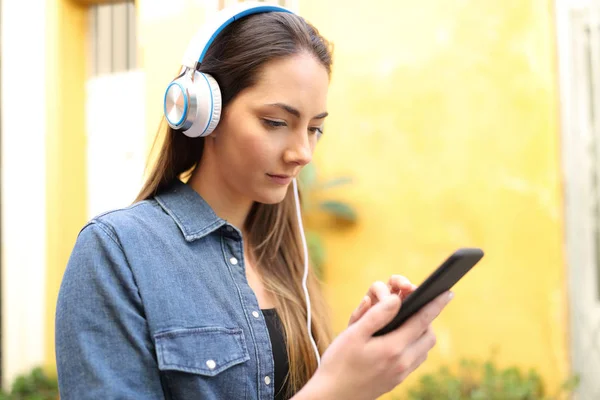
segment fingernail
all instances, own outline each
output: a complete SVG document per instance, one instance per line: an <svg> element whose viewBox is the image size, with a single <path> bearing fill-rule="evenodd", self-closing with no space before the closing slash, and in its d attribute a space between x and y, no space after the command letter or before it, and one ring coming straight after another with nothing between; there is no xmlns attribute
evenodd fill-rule
<svg viewBox="0 0 600 400"><path fill-rule="evenodd" d="M368 299L368 296L364 296L362 300L359 305L359 309L365 308L363 307L365 306Z"/></svg>
<svg viewBox="0 0 600 400"><path fill-rule="evenodd" d="M448 301L452 300L454 298L454 294L453 292L449 292L448 297Z"/></svg>

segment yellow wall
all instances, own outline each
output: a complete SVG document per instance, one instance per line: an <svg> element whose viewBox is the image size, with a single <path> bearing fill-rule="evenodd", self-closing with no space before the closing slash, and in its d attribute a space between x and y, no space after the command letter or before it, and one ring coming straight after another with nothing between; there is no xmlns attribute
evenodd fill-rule
<svg viewBox="0 0 600 400"><path fill-rule="evenodd" d="M352 188L331 193L352 203L358 208L360 223L356 228L337 232L325 230L329 255L327 268L328 296L335 312L335 329L344 329L347 318L372 281L400 272L418 283L454 249L461 246L481 246L487 254L483 262L455 287L456 298L435 324L439 342L422 372L462 357L485 357L493 346L499 346L498 361L536 367L552 385L568 373L566 297L562 233L563 229L553 22L551 2L546 0L515 0L496 2L437 0L386 0L367 2L301 0L299 12L335 43L335 63L329 101L330 118L315 158L323 178L349 174L357 180Z"/></svg>
<svg viewBox="0 0 600 400"><path fill-rule="evenodd" d="M47 1L47 52L44 70L47 75L47 115L48 119L47 136L47 169L39 173L46 173L47 181L46 193L47 197L47 266L46 361L49 368L55 364L54 345L54 320L56 300L63 272L76 239L77 234L85 222L86 214L85 122L85 73L86 57L85 53L86 25L86 7L77 5L71 0Z"/></svg>

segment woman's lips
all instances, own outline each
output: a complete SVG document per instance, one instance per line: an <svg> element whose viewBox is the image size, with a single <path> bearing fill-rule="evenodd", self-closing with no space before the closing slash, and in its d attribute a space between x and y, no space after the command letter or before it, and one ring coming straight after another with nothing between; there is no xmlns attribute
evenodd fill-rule
<svg viewBox="0 0 600 400"><path fill-rule="evenodd" d="M268 177L275 183L281 185L286 185L290 183L292 179L292 176L285 175L281 175L267 174Z"/></svg>

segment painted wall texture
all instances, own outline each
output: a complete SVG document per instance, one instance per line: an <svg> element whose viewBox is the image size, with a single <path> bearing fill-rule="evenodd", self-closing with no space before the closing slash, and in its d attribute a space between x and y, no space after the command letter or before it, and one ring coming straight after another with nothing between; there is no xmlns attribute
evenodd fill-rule
<svg viewBox="0 0 600 400"><path fill-rule="evenodd" d="M58 292L63 273L78 233L86 220L86 179L85 104L87 8L68 0L47 3L46 38L48 50L46 54L44 72L47 78L48 86L46 90L47 105L46 170L39 173L46 174L46 231L47 289L45 294L47 301L45 349L45 357L47 366L53 366L55 362L54 339L54 319Z"/></svg>
<svg viewBox="0 0 600 400"><path fill-rule="evenodd" d="M299 12L335 44L335 63L329 102L330 117L315 159L322 178L350 175L356 183L330 195L350 202L357 207L360 221L356 228L340 230L323 228L328 248L326 279L337 331L346 327L347 318L371 282L399 272L418 283L454 249L463 246L481 246L487 253L483 261L455 288L456 298L435 324L439 341L422 372L464 357L485 357L497 346L499 362L537 368L549 382L558 382L568 371L566 295L558 121L553 10L548 0L514 0L499 2L425 0L418 3L404 0L357 2L301 0Z"/></svg>

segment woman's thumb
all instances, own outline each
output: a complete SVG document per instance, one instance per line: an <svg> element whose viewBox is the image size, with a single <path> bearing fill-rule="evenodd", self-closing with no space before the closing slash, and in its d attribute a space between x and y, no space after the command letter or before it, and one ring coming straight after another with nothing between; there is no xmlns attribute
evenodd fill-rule
<svg viewBox="0 0 600 400"><path fill-rule="evenodd" d="M371 308L366 313L356 324L360 326L360 330L363 335L369 337L389 323L398 312L401 305L401 301L399 295L393 294L388 296Z"/></svg>

